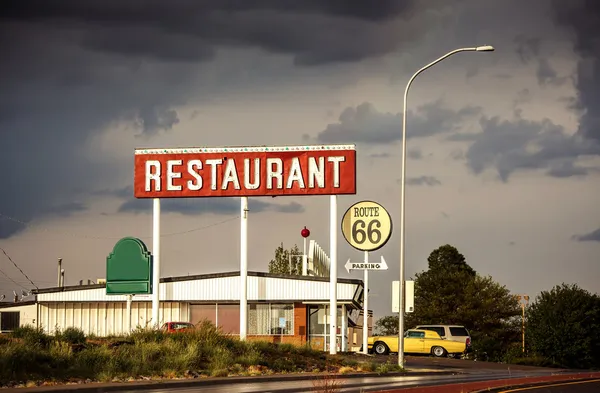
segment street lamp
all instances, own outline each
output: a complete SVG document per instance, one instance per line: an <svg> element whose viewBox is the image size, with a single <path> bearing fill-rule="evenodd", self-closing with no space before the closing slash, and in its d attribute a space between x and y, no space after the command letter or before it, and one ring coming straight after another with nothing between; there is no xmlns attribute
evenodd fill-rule
<svg viewBox="0 0 600 393"><path fill-rule="evenodd" d="M403 338L404 328L404 310L405 306L404 301L405 275L405 187L406 183L405 179L406 171L406 127L407 105L407 98L409 89L412 83L417 76L427 69L447 58L457 53L470 51L483 52L487 52L494 51L494 47L489 45L482 46L456 49L446 54L418 70L410 79L405 88L403 109L402 132L402 159L401 182L400 243L400 256L399 309L399 325L398 366L404 367L404 342Z"/></svg>

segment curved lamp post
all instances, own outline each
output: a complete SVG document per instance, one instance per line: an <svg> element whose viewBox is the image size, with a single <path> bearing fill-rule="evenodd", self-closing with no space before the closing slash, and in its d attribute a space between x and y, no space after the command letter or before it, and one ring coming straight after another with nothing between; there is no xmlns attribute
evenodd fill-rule
<svg viewBox="0 0 600 393"><path fill-rule="evenodd" d="M424 71L447 58L457 53L470 51L479 52L487 52L494 51L494 47L489 45L466 48L459 48L448 53L421 68L411 77L406 86L404 96L403 112L402 131L402 159L401 182L401 202L400 235L400 255L399 310L399 320L398 365L404 368L404 342L403 338L404 332L404 311L405 307L404 300L405 276L405 194L406 156L406 127L407 105L407 99L409 88L416 77Z"/></svg>

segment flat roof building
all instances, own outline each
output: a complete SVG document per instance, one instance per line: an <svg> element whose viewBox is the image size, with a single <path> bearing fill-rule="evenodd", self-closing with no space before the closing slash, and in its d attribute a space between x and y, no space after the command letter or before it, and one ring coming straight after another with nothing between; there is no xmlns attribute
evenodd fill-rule
<svg viewBox="0 0 600 393"><path fill-rule="evenodd" d="M248 301L247 327L248 339L259 339L285 343L306 344L329 351L329 278L316 276L292 276L248 271L247 297ZM77 327L87 335L105 336L126 334L128 329L127 300L126 295L106 295L105 283L40 289L33 292L37 300L28 304L27 318L24 311L19 310L19 325L32 324L50 333L70 327ZM162 278L159 285L160 297L159 325L168 322L190 322L195 324L204 319L211 321L225 333L236 335L240 332L239 288L240 272L233 272ZM363 280L337 278L338 327L336 347L341 351L358 350L362 344L363 306ZM153 325L151 295L134 295L131 308L132 328ZM17 303L0 303L0 317ZM370 311L368 329L372 330L372 315Z"/></svg>

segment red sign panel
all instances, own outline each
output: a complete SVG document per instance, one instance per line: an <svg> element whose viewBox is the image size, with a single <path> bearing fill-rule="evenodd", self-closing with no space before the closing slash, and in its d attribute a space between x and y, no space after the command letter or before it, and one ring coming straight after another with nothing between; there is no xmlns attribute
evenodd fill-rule
<svg viewBox="0 0 600 393"><path fill-rule="evenodd" d="M356 194L356 153L354 145L336 145L318 146L259 147L195 148L167 149L135 149L134 186L134 194L136 198L213 197L254 196L313 195Z"/></svg>

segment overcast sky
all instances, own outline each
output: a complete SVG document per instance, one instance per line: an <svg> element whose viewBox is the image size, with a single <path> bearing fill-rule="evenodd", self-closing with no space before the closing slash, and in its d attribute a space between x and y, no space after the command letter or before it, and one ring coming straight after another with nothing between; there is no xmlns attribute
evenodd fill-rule
<svg viewBox="0 0 600 393"><path fill-rule="evenodd" d="M348 0L164 1L103 0L25 1L3 0L0 6L0 246L39 288L56 285L56 259L62 257L68 285L105 276L105 260L115 242L123 236L139 236L151 247L152 203L133 199L133 152L135 147L153 147L354 143L357 147L357 196L339 196L339 218L353 202L371 198L387 207L397 229L399 222L402 99L406 82L416 70L452 49L490 44L497 51L458 53L420 75L411 87L408 103L408 139L406 249L407 278L427 268L426 258L433 249L447 243L456 246L478 273L491 276L514 293L537 294L565 281L597 293L600 269L600 1L503 0L357 1ZM162 277L239 270L239 198L163 200ZM307 225L316 241L329 251L329 197L251 198L250 203L249 271L266 271L278 244L302 246L301 229ZM371 303L377 317L391 313L391 281L398 278L399 244L397 230L384 248L372 254L373 260L385 256L390 270L371 274ZM6 256L0 253L0 295L33 286ZM339 277L363 278L361 272L346 273L343 266L347 259L362 260L361 253L349 247L339 234Z"/></svg>

